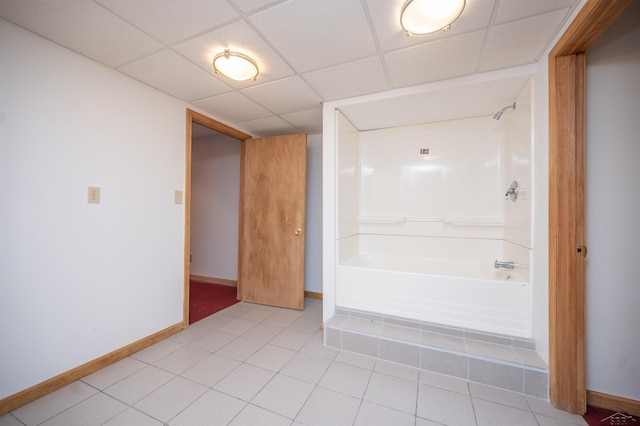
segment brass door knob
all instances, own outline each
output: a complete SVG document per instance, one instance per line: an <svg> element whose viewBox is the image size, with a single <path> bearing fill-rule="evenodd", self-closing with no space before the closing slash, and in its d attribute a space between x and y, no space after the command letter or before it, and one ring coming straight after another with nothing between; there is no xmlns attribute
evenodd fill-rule
<svg viewBox="0 0 640 426"><path fill-rule="evenodd" d="M295 231L295 235L299 235L297 236L301 235L302 231L302 229L301 228L297 228Z"/></svg>

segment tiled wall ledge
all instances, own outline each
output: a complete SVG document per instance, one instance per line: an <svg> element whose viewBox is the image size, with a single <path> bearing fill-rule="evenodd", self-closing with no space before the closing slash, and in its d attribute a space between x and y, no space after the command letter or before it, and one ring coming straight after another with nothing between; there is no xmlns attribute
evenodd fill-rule
<svg viewBox="0 0 640 426"><path fill-rule="evenodd" d="M424 323L359 311L338 308L335 315L325 324L326 344L333 347L464 379L540 398L548 398L548 367L536 353L533 341L509 336L482 333L462 328L447 327L431 323Z"/></svg>

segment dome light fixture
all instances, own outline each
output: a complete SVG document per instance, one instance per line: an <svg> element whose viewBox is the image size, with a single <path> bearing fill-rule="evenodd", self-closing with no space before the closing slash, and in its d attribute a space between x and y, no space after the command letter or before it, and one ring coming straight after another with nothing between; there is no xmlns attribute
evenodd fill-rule
<svg viewBox="0 0 640 426"><path fill-rule="evenodd" d="M242 53L230 51L229 49L225 49L224 52L218 53L213 60L213 65L215 72L237 81L242 81L251 80L255 81L259 73L258 64L250 57Z"/></svg>
<svg viewBox="0 0 640 426"><path fill-rule="evenodd" d="M456 20L462 12L465 6L465 0L407 0L404 4L401 11L400 20L401 26L405 31L407 36L429 34L441 30L445 31L449 29L452 22Z"/></svg>

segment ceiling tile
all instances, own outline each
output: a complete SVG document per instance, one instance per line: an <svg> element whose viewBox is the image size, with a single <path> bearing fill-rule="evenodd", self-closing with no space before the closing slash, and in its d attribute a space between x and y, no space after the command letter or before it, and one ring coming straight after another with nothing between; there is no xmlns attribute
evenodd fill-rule
<svg viewBox="0 0 640 426"><path fill-rule="evenodd" d="M260 73L256 82L251 81L237 82L222 76L216 75L220 79L231 86L238 89L244 88L258 84L291 76L293 72L280 57L245 21L238 21L222 28L205 34L187 42L177 45L173 49L215 75L212 64L214 56L228 48L249 55L259 64Z"/></svg>
<svg viewBox="0 0 640 426"><path fill-rule="evenodd" d="M285 58L296 72L306 72L374 55L377 50L360 1L329 1L299 0L283 3L248 18Z"/></svg>
<svg viewBox="0 0 640 426"><path fill-rule="evenodd" d="M316 109L291 113L287 114L281 116L282 118L307 134L322 133L323 121L322 108L316 108Z"/></svg>
<svg viewBox="0 0 640 426"><path fill-rule="evenodd" d="M277 115L315 108L320 106L321 100L319 96L305 83L298 77L290 77L285 79L241 90L244 94ZM288 96L291 94L295 94L295 96Z"/></svg>
<svg viewBox="0 0 640 426"><path fill-rule="evenodd" d="M486 71L515 66L535 62L548 44L550 39L558 30L559 25L567 15L568 9L565 9L492 27L489 31L479 64L479 71Z"/></svg>
<svg viewBox="0 0 640 426"><path fill-rule="evenodd" d="M231 91L231 87L225 84L212 75L170 50L165 50L121 67L117 70L185 101L191 101Z"/></svg>
<svg viewBox="0 0 640 426"><path fill-rule="evenodd" d="M475 70L485 34L485 30L475 32L416 46L386 54L385 58L394 88L402 87L445 79L465 75L472 74Z"/></svg>
<svg viewBox="0 0 640 426"><path fill-rule="evenodd" d="M378 56L371 57L304 74L303 77L315 91L319 93L324 101L334 100L387 90L389 87L382 64Z"/></svg>
<svg viewBox="0 0 640 426"><path fill-rule="evenodd" d="M33 31L62 45L108 66L114 67L161 48L161 44L91 0L67 0L63 1L37 0L3 0L0 4L2 16L18 25Z"/></svg>
<svg viewBox="0 0 640 426"><path fill-rule="evenodd" d="M238 17L239 15L229 4L223 1L179 0L95 0L100 4L163 43L170 44L202 32Z"/></svg>
<svg viewBox="0 0 640 426"><path fill-rule="evenodd" d="M495 20L495 24L500 24L532 16L570 7L579 3L579 0L538 0L534 1L528 0L511 0L507 1L502 1Z"/></svg>
<svg viewBox="0 0 640 426"><path fill-rule="evenodd" d="M405 0L367 0L367 5L369 9L381 49L386 52L391 50L400 49L445 38L452 37L465 33L485 28L489 25L494 6L495 0L467 0L465 8L460 17L453 23L448 31L441 31L425 35L418 35L410 37L406 36L400 24L400 12Z"/></svg>
<svg viewBox="0 0 640 426"><path fill-rule="evenodd" d="M242 12L247 13L260 9L281 0L231 0Z"/></svg>
<svg viewBox="0 0 640 426"><path fill-rule="evenodd" d="M263 137L284 135L301 133L301 130L295 127L278 117L272 116L272 117L244 122L238 123L243 129Z"/></svg>
<svg viewBox="0 0 640 426"><path fill-rule="evenodd" d="M235 91L195 101L192 104L220 118L233 122L240 122L268 117L272 114L261 106L257 104L239 92Z"/></svg>

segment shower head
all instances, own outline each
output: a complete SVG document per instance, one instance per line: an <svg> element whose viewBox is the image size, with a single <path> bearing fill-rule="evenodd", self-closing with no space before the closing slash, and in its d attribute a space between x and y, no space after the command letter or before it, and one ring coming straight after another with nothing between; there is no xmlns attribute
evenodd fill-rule
<svg viewBox="0 0 640 426"><path fill-rule="evenodd" d="M516 108L516 104L515 102L511 105L506 106L499 111L497 112L493 115L493 119L498 120L501 118L505 110L512 108L515 112Z"/></svg>

